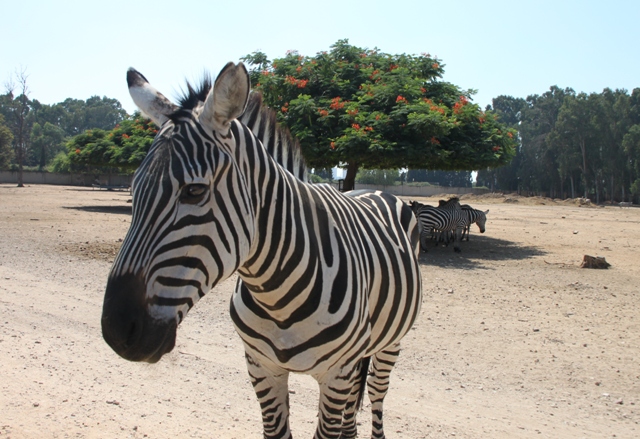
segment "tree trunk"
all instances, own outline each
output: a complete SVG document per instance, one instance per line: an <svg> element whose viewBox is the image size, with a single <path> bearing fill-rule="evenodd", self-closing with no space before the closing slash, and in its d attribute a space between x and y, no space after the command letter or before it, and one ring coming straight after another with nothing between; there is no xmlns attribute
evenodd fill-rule
<svg viewBox="0 0 640 439"><path fill-rule="evenodd" d="M583 173L584 195L585 200L587 197L588 192L587 181L587 174L586 153L586 148L585 141L581 139L580 143L580 147L582 155L583 163Z"/></svg>
<svg viewBox="0 0 640 439"><path fill-rule="evenodd" d="M24 187L23 178L23 153L21 148L19 146L18 151L18 164L17 183L17 187L21 188Z"/></svg>
<svg viewBox="0 0 640 439"><path fill-rule="evenodd" d="M571 198L574 199L575 197L575 192L574 179L573 175L570 176L571 190Z"/></svg>
<svg viewBox="0 0 640 439"><path fill-rule="evenodd" d="M342 188L343 192L350 191L355 188L355 180L359 167L359 163L355 162L350 162L352 163L348 163L346 175L344 179Z"/></svg>

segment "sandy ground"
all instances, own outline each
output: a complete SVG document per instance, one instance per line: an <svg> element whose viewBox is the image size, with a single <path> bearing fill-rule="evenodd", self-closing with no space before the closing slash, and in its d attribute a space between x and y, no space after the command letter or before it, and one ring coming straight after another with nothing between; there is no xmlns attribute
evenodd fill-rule
<svg viewBox="0 0 640 439"><path fill-rule="evenodd" d="M475 207L491 210L484 236L474 230L458 255L449 247L430 248L420 259L423 277L424 302L418 322L407 336L386 403L386 429L388 438L640 438L640 290L640 208L580 207L576 203L498 195L462 199ZM242 347L228 316L228 303L235 279L229 279L200 301L179 328L177 349L156 365L133 364L119 358L101 339L100 318L104 287L110 265L130 222L129 194L70 187L32 186L21 189L0 184L0 438L261 438L260 409L246 374ZM315 427L317 392L313 379L294 375L291 386L292 428L296 438L311 438ZM613 266L608 270L579 269L583 254L604 256ZM359 438L370 437L368 404L359 415Z"/></svg>

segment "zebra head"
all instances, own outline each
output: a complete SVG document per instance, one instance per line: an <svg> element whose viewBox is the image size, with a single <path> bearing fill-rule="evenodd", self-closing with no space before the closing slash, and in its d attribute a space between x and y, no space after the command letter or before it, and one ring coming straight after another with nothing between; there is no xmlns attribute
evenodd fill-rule
<svg viewBox="0 0 640 439"><path fill-rule="evenodd" d="M485 232L485 227L487 218L486 216L489 212L489 210L483 211L485 212L477 210L478 217L475 223L476 223L478 227L480 232L483 233Z"/></svg>
<svg viewBox="0 0 640 439"><path fill-rule="evenodd" d="M177 327L191 307L218 283L231 275L248 256L255 229L247 185L236 160L240 147L234 135L234 120L244 112L251 83L244 65L229 63L220 72L213 87L206 79L197 91L191 87L179 106L172 103L148 83L145 77L133 69L128 70L127 79L130 93L136 105L160 127L148 154L136 172L132 183L133 213L130 227L109 275L103 304L102 329L104 339L117 353L128 360L154 362L174 347Z"/></svg>

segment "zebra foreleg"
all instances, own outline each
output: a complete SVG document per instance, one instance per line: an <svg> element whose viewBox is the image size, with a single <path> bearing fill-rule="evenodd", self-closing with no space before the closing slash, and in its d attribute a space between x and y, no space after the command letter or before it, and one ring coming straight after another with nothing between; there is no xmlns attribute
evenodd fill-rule
<svg viewBox="0 0 640 439"><path fill-rule="evenodd" d="M270 368L264 367L246 352L245 354L248 371L256 394L261 407L263 426L263 435L264 439L292 439L289 423L289 405L288 378L289 374L286 370L274 367Z"/></svg>
<svg viewBox="0 0 640 439"><path fill-rule="evenodd" d="M390 375L400 353L400 345L396 344L389 347L385 350L377 353L373 356L370 375L368 379L368 392L372 407L372 439L385 439L383 427L383 402L389 387Z"/></svg>
<svg viewBox="0 0 640 439"><path fill-rule="evenodd" d="M345 366L334 372L330 371L318 380L320 393L318 419L318 424L314 439L335 439L355 437L355 409L357 398L353 399L356 378L360 369L359 364ZM343 417L346 413L348 419L347 431L343 433Z"/></svg>

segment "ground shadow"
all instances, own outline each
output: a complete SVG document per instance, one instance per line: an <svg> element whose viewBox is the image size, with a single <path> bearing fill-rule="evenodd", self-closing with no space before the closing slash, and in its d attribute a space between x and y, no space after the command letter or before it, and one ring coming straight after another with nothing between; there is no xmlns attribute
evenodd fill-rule
<svg viewBox="0 0 640 439"><path fill-rule="evenodd" d="M87 212L100 213L117 214L121 214L132 215L132 209L131 205L122 206L108 205L101 206L63 206L64 209L68 209L79 210Z"/></svg>
<svg viewBox="0 0 640 439"><path fill-rule="evenodd" d="M441 246L436 247L434 242L429 242L428 253L421 252L419 261L421 265L463 269L488 269L483 263L487 261L521 260L547 254L547 252L537 247L523 245L510 241L486 236L472 235L469 241L462 241L461 246L461 253L455 253L452 244L446 247Z"/></svg>

